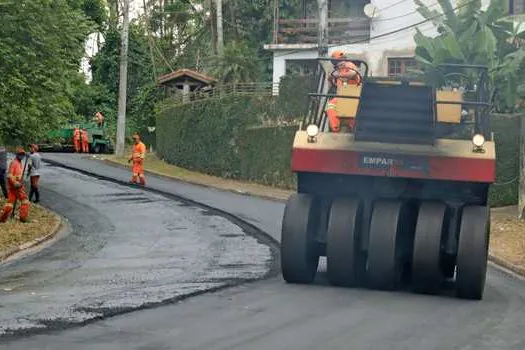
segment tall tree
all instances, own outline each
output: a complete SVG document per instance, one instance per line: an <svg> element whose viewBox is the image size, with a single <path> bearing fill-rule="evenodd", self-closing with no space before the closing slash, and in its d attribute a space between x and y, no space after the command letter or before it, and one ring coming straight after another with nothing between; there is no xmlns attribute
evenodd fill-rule
<svg viewBox="0 0 525 350"><path fill-rule="evenodd" d="M47 130L57 125L60 121L71 117L75 113L71 101L73 93L71 82L79 77L79 64L84 52L84 43L87 36L93 29L92 24L81 10L71 7L67 0L5 0L0 3L0 21L2 25L0 36L0 97L0 138L12 142L24 142L38 137Z"/></svg>

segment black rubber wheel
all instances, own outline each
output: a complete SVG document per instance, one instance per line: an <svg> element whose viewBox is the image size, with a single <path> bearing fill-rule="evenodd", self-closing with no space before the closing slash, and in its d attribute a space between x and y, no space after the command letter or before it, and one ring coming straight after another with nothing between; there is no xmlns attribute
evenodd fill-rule
<svg viewBox="0 0 525 350"><path fill-rule="evenodd" d="M457 273L456 280L457 296L464 299L482 300L486 277L490 228L490 210L488 206L467 206L463 208L459 238L457 260Z"/></svg>
<svg viewBox="0 0 525 350"><path fill-rule="evenodd" d="M446 279L450 279L454 277L456 265L455 262L455 258L452 256L447 256L445 255L442 259L441 264L442 264L441 268L443 274Z"/></svg>
<svg viewBox="0 0 525 350"><path fill-rule="evenodd" d="M288 200L285 208L282 225L281 248L281 269L284 279L290 283L311 283L314 279L317 271L319 259L319 253L315 235L319 219L320 211L318 207L318 203L311 195L303 194L293 194Z"/></svg>
<svg viewBox="0 0 525 350"><path fill-rule="evenodd" d="M420 293L436 294L440 291L443 280L443 276L440 265L441 247L443 232L445 225L446 205L441 203L423 202L420 207L416 225L414 243L412 263L412 286L414 291Z"/></svg>
<svg viewBox="0 0 525 350"><path fill-rule="evenodd" d="M386 290L392 290L397 288L401 282L404 263L402 259L403 248L402 245L404 243L403 230L406 223L402 222L406 219L405 210L402 202L396 201L380 201L375 204L371 218L367 262L367 281L371 288Z"/></svg>
<svg viewBox="0 0 525 350"><path fill-rule="evenodd" d="M100 153L101 148L102 147L98 144L94 146L93 149L93 153L97 153L96 154Z"/></svg>
<svg viewBox="0 0 525 350"><path fill-rule="evenodd" d="M327 256L327 278L331 284L339 286L352 286L356 285L364 269L364 260L360 258L359 251L358 234L359 236L362 208L359 199L355 198L341 198L333 201L330 212L327 231L326 258Z"/></svg>

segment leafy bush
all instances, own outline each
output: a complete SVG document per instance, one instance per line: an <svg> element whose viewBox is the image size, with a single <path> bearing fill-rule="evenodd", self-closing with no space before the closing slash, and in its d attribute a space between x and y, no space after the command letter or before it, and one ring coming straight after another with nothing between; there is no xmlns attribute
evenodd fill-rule
<svg viewBox="0 0 525 350"><path fill-rule="evenodd" d="M491 187L489 200L492 206L498 206L513 205L517 204L518 196L518 183L517 178L519 175L519 141L520 119L520 115L497 115L492 118L492 128L495 135L497 156L497 183Z"/></svg>
<svg viewBox="0 0 525 350"><path fill-rule="evenodd" d="M280 108L279 99L273 99L266 96L229 96L221 99L215 98L183 105L170 105L168 100L157 107L157 151L160 157L168 162L188 169L222 177L244 180L293 190L296 186L296 179L290 169L291 148L297 125L260 127L261 119L270 118L280 115L291 116ZM517 194L518 182L514 181L518 175L519 167L519 115L497 115L492 118L492 125L496 140L497 154L497 183L490 188L490 202L492 206L512 205L517 203Z"/></svg>

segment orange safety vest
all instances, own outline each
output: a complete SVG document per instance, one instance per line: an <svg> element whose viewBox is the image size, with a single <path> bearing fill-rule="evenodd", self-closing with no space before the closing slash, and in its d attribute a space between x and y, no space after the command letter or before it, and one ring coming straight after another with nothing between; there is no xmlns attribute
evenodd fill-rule
<svg viewBox="0 0 525 350"><path fill-rule="evenodd" d="M21 161L15 158L10 164L8 171L7 180L8 178L9 191L16 191L15 185L21 182L22 181L23 173L23 169Z"/></svg>
<svg viewBox="0 0 525 350"><path fill-rule="evenodd" d="M144 160L146 151L146 147L143 142L138 142L140 143L134 145L133 148L132 158L134 162Z"/></svg>

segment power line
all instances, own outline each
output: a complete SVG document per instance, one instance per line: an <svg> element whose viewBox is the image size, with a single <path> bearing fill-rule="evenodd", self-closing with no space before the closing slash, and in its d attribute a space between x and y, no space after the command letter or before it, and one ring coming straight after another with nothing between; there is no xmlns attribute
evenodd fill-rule
<svg viewBox="0 0 525 350"><path fill-rule="evenodd" d="M447 13L441 13L431 17L418 22L414 24L402 27L392 31L376 35L367 39L356 40L345 43L334 44L328 45L329 48L356 44L363 43L368 43L369 41L381 38L395 34L407 30L414 28L422 24L433 21L433 20L443 16ZM479 0L471 0L463 4L457 6L451 11L453 12L463 7L465 7ZM284 54L278 55L274 55L273 58L287 56L291 54L304 51L296 49Z"/></svg>

